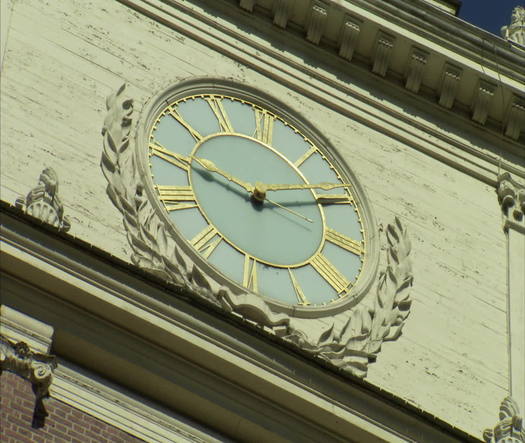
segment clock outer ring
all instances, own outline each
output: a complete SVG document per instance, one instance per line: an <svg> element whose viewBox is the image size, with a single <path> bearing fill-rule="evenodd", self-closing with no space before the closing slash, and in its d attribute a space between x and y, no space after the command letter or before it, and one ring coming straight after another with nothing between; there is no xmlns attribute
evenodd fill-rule
<svg viewBox="0 0 525 443"><path fill-rule="evenodd" d="M306 306L285 304L267 296L257 295L268 304L272 311L286 313L292 316L302 318L320 318L330 316L349 309L358 304L370 290L376 277L379 259L379 243L377 225L365 192L356 177L327 139L304 117L279 100L258 89L226 79L203 77L193 77L170 86L148 100L137 120L135 158L149 201L177 243L188 257L192 259L199 268L218 283L230 288L235 295L249 292L243 286L224 276L197 253L185 238L176 230L157 196L146 159L148 150L150 132L155 120L165 107L178 100L188 96L203 94L210 94L230 96L261 106L290 123L313 142L318 149L343 173L343 178L352 183L352 194L360 215L365 239L365 256L359 276L349 295L324 305L312 305Z"/></svg>

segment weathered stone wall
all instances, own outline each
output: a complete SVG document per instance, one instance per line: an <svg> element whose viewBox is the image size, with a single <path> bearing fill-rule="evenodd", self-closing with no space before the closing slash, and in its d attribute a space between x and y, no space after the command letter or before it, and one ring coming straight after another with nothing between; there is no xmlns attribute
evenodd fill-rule
<svg viewBox="0 0 525 443"><path fill-rule="evenodd" d="M33 188L43 167L52 166L60 178L59 193L71 222L70 233L129 262L129 248L119 212L113 206L105 193L106 181L99 166L102 147L101 127L105 116L105 98L126 81L138 111L148 98L172 83L195 76L226 77L271 93L317 126L341 154L363 184L380 230L397 216L407 225L411 240L414 281L412 311L400 340L384 344L377 362L370 366L367 380L475 436L492 423L507 388L507 347L505 310L506 258L500 211L494 188L475 178L416 149L360 121L351 119L336 106L320 103L253 67L219 51L227 42L215 42L217 49L206 46L206 35L197 28L192 35L170 29L117 2L72 0L58 3L35 0L17 0L9 20L9 35L4 56L1 89L1 200L12 202ZM433 114L415 109L408 109L419 120L428 120ZM454 134L475 146L476 140L460 132ZM277 32L278 49L286 55L286 46ZM366 91L367 84L356 80L355 90ZM438 112L429 125L438 128L441 124ZM367 86L374 89L375 79ZM319 320L318 331L325 324ZM263 58L258 63L271 63Z"/></svg>

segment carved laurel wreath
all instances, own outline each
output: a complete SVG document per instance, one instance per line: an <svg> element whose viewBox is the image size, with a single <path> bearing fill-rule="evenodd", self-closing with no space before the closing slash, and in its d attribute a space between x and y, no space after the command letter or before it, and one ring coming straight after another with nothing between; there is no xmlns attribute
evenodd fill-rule
<svg viewBox="0 0 525 443"><path fill-rule="evenodd" d="M135 265L174 284L184 288L224 309L270 330L287 341L296 345L308 353L333 364L360 377L366 376L368 362L374 362L383 341L394 340L399 337L411 306L410 289L413 280L411 264L409 259L410 245L406 230L399 219L387 227L386 234L388 243L387 268L380 274L374 306L370 308L360 306L340 314L347 320L331 324L314 343L307 334L295 328L286 314L275 314L260 297L250 293L238 295L208 279L204 274L179 248L147 199L134 157L134 139L130 136L132 126L133 100L125 96L126 85L122 85L117 92L107 98L106 105L108 111L103 126L103 151L101 161L101 168L108 182L107 193L112 202L121 212L132 254L131 259ZM335 324L342 323L343 327L336 331Z"/></svg>

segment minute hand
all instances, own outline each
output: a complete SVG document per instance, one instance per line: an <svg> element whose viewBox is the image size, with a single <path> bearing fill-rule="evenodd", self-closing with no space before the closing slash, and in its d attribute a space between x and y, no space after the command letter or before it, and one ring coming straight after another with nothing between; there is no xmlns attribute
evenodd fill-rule
<svg viewBox="0 0 525 443"><path fill-rule="evenodd" d="M265 184L267 191L290 190L311 189L317 189L330 190L335 188L346 187L352 186L351 184L345 183L341 184L341 183L336 184L324 182L325 183L311 184Z"/></svg>

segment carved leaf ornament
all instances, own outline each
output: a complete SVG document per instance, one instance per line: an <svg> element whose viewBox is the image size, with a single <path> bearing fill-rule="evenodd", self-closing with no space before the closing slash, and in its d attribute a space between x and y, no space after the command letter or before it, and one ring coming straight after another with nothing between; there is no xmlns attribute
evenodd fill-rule
<svg viewBox="0 0 525 443"><path fill-rule="evenodd" d="M135 162L135 142L131 136L133 107L133 100L126 97L126 86L122 85L117 92L106 98L107 113L102 131L103 145L101 168L108 182L107 193L112 202L121 211L129 243L133 252L131 259L136 266L187 290L211 302L225 310L267 329L310 354L334 365L359 377L366 377L368 363L375 360L383 342L398 339L411 307L410 290L413 279L409 256L411 248L406 229L399 219L387 227L386 234L388 245L386 269L380 274L376 293L374 306L370 308L359 305L336 316L344 316L343 326L337 329L335 320L316 340L312 340L306 333L295 327L290 316L280 313L275 313L261 297L251 293L233 294L228 288L219 286L208 278L188 257L183 254L148 199Z"/></svg>

